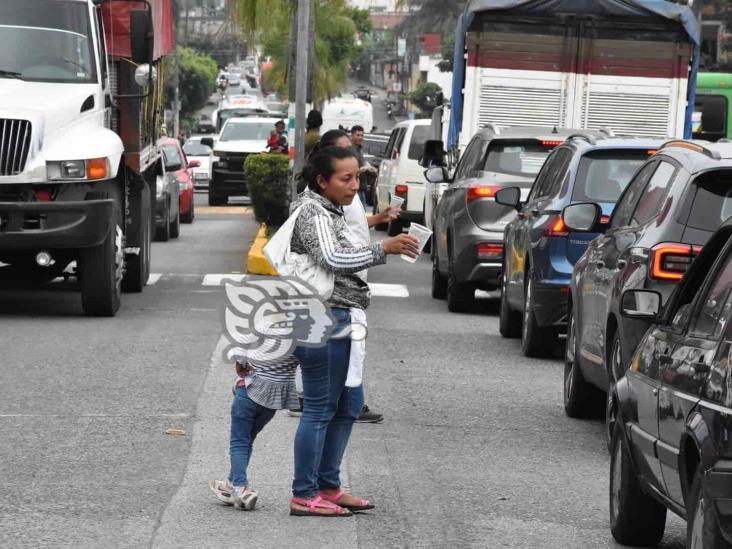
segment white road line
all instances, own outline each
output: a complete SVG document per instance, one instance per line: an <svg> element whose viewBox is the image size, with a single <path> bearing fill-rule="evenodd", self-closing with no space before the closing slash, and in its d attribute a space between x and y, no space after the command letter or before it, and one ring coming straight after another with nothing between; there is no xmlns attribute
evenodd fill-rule
<svg viewBox="0 0 732 549"><path fill-rule="evenodd" d="M371 290L372 297L387 297L408 298L410 294L406 285L396 284L374 283L368 283Z"/></svg>
<svg viewBox="0 0 732 549"><path fill-rule="evenodd" d="M148 278L147 285L150 286L156 284L160 279L163 275L162 273L151 273Z"/></svg>
<svg viewBox="0 0 732 549"><path fill-rule="evenodd" d="M219 286L223 285L222 280L227 279L232 280L237 282L241 282L247 275L243 274L206 274L203 279L202 286Z"/></svg>

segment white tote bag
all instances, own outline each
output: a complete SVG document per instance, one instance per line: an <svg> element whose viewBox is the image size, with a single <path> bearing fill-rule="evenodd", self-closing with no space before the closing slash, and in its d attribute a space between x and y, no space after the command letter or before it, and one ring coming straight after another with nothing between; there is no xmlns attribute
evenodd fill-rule
<svg viewBox="0 0 732 549"><path fill-rule="evenodd" d="M310 285L322 299L326 300L332 295L335 277L334 273L323 268L314 262L308 254L298 254L291 251L291 241L297 219L305 203L296 209L263 248L264 255L280 276L287 276L296 278ZM327 211L322 206L318 205L327 215Z"/></svg>

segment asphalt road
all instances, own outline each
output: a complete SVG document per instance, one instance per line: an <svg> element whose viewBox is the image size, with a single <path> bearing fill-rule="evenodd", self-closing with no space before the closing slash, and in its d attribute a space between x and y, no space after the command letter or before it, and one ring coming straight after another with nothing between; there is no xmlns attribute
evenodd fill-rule
<svg viewBox="0 0 732 549"><path fill-rule="evenodd" d="M0 548L66 547L185 548L240 546L263 548L297 547L388 548L416 547L615 548L608 529L607 494L609 460L599 422L566 419L561 404L562 361L523 359L517 342L499 338L496 296L480 299L473 314L452 314L429 294L430 266L425 256L415 266L396 258L370 272L370 282L378 284L370 311L366 376L368 405L387 416L383 424L356 426L344 467L344 482L357 494L374 500L376 511L340 521L289 517L287 507L292 468L292 439L298 420L280 412L260 436L251 466L252 484L261 492L257 511L248 513L221 506L206 490L207 479L226 476L232 368L221 359L223 290L211 274L238 274L256 225L247 208L239 206L209 209L198 194L195 224L183 226L180 240L153 244L153 278L143 294L125 295L120 313L113 319L84 318L73 282L53 283L41 289L2 285L0 300ZM662 548L683 548L684 521L670 517ZM184 436L165 434L169 428L182 429Z"/></svg>

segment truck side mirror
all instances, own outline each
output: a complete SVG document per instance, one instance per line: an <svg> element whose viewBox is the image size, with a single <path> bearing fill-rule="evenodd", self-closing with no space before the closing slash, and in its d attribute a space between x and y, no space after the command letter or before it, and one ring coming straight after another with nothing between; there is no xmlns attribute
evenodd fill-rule
<svg viewBox="0 0 732 549"><path fill-rule="evenodd" d="M145 10L132 10L130 13L130 34L132 58L133 62L137 64L152 63L154 52L154 31L151 11L147 9Z"/></svg>

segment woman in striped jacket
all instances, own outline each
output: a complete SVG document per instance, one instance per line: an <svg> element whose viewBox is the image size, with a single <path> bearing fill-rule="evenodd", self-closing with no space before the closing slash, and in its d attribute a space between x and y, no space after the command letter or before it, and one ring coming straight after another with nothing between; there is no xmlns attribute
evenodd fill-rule
<svg viewBox="0 0 732 549"><path fill-rule="evenodd" d="M333 515L348 516L355 510L373 509L372 503L341 491L340 466L355 420L360 414L364 399L362 386L351 388L345 387L350 355L351 338L331 338L321 347L298 347L295 352L302 369L304 397L303 412L295 439L295 465L291 514L305 516ZM405 234L366 246L357 244L346 225L342 207L351 203L359 189L359 167L354 151L330 146L311 157L303 173L309 188L299 196L291 210L303 205L297 220L291 243L292 252L308 255L322 267L335 274L334 291L326 303L337 323L334 333L338 334L351 325L350 308L366 309L370 301L369 286L355 273L385 263L387 254L405 254L416 258L419 252L417 240Z"/></svg>

